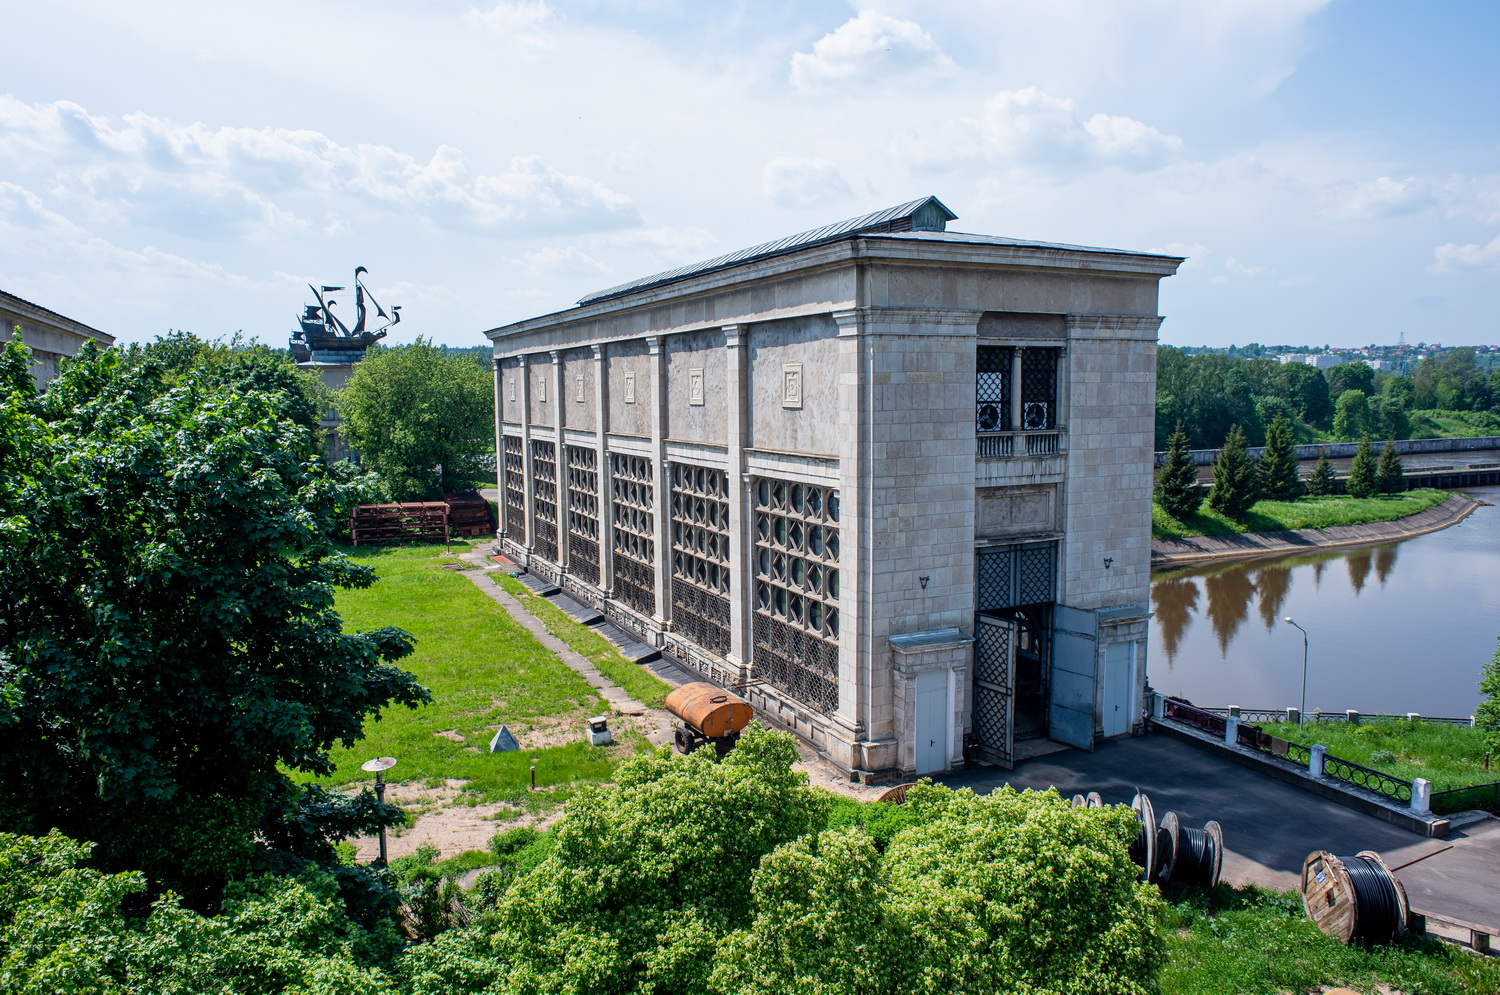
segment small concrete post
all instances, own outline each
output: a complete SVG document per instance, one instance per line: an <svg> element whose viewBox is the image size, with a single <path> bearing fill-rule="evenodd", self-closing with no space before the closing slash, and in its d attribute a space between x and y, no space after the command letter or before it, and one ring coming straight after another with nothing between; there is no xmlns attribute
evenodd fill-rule
<svg viewBox="0 0 1500 995"><path fill-rule="evenodd" d="M1412 783L1410 810L1415 813L1422 815L1430 814L1431 785L1429 780L1424 778L1416 778Z"/></svg>
<svg viewBox="0 0 1500 995"><path fill-rule="evenodd" d="M1301 709L1297 708L1288 708L1286 711L1286 722L1300 725L1302 721Z"/></svg>
<svg viewBox="0 0 1500 995"><path fill-rule="evenodd" d="M1471 728L1477 726L1476 717L1472 713L1469 717L1469 725Z"/></svg>
<svg viewBox="0 0 1500 995"><path fill-rule="evenodd" d="M1418 713L1414 712L1408 712L1406 715L1407 720L1413 722L1421 721L1422 716Z"/></svg>
<svg viewBox="0 0 1500 995"><path fill-rule="evenodd" d="M1230 705L1228 708L1228 715L1232 717L1239 718L1241 714L1240 706L1236 705Z"/></svg>
<svg viewBox="0 0 1500 995"><path fill-rule="evenodd" d="M1310 749L1309 772L1313 777L1320 778L1324 776L1324 765L1327 752L1327 747L1321 744L1314 744Z"/></svg>
<svg viewBox="0 0 1500 995"><path fill-rule="evenodd" d="M1346 722L1352 726L1356 726L1360 724L1361 718L1360 713L1356 710L1350 709L1346 711Z"/></svg>
<svg viewBox="0 0 1500 995"><path fill-rule="evenodd" d="M1225 743L1232 747L1237 746L1237 736L1240 720L1236 717L1231 716L1226 718L1225 739Z"/></svg>
<svg viewBox="0 0 1500 995"><path fill-rule="evenodd" d="M1159 721L1163 719L1164 715L1164 697L1159 693L1152 692L1151 701L1151 714L1153 719Z"/></svg>

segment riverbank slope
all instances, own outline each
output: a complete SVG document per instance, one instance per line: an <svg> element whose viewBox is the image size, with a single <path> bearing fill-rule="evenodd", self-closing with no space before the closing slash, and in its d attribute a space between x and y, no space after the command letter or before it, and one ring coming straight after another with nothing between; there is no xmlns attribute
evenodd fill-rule
<svg viewBox="0 0 1500 995"><path fill-rule="evenodd" d="M1319 549L1381 544L1447 528L1468 516L1480 503L1463 495L1454 494L1437 506L1391 521L1313 529L1242 533L1174 539L1152 539L1151 562L1153 569L1221 558L1245 558Z"/></svg>

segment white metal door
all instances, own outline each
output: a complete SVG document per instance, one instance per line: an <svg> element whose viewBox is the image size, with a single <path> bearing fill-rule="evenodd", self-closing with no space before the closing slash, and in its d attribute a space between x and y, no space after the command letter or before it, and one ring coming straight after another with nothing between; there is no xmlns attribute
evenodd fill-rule
<svg viewBox="0 0 1500 995"><path fill-rule="evenodd" d="M1093 612L1055 604L1053 620L1053 657L1049 717L1049 735L1051 739L1092 751L1096 717L1097 645L1097 618Z"/></svg>
<svg viewBox="0 0 1500 995"><path fill-rule="evenodd" d="M1135 643L1116 643L1107 646L1104 651L1104 703L1102 721L1103 736L1108 737L1128 733L1132 724L1131 694Z"/></svg>
<svg viewBox="0 0 1500 995"><path fill-rule="evenodd" d="M948 756L947 688L949 675L944 671L924 671L915 676L915 767L918 774L948 770Z"/></svg>

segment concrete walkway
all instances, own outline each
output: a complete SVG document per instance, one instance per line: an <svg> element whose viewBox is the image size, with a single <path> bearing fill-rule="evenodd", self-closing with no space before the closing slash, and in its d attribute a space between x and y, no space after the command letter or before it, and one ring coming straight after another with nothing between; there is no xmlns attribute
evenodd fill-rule
<svg viewBox="0 0 1500 995"><path fill-rule="evenodd" d="M1500 821L1492 818L1454 827L1447 839L1431 840L1241 767L1184 743L1156 734L1110 741L1091 754L1073 749L1021 763L1011 772L996 768L957 772L939 779L944 783L985 793L1007 783L1018 789L1056 787L1065 797L1097 790L1107 803L1128 803L1139 789L1150 796L1158 817L1175 810L1186 827L1200 828L1210 819L1220 822L1226 839L1223 879L1232 885L1255 884L1280 890L1299 890L1301 869L1307 854L1322 849L1344 857L1369 848L1381 853L1397 871L1415 907L1482 924L1500 925Z"/></svg>
<svg viewBox="0 0 1500 995"><path fill-rule="evenodd" d="M1315 529L1309 529L1152 540L1151 567L1157 569L1223 558L1244 558L1266 555L1378 544L1400 540L1443 529L1459 522L1479 506L1479 502L1456 493L1435 507L1391 521Z"/></svg>

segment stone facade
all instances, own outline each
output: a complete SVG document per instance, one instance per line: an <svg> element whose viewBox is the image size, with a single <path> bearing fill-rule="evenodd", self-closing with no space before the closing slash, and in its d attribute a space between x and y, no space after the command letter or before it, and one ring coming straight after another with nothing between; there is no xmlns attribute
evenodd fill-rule
<svg viewBox="0 0 1500 995"><path fill-rule="evenodd" d="M0 342L9 341L15 328L21 328L21 338L31 350L34 362L31 373L38 386L43 387L58 375L61 358L76 356L85 342L94 341L103 349L114 344L114 337L15 296L0 291Z"/></svg>
<svg viewBox="0 0 1500 995"><path fill-rule="evenodd" d="M964 760L966 742L991 762L1010 763L1018 738L1047 736L1091 748L1096 737L1129 733L1141 719L1145 670L1158 283L1181 259L946 232L946 209L931 199L844 224L834 237L801 237L585 299L579 307L495 329L497 445L505 548L528 566L715 680L740 689L765 717L796 731L852 775L879 782L947 768ZM570 543L584 556L570 568Z"/></svg>

